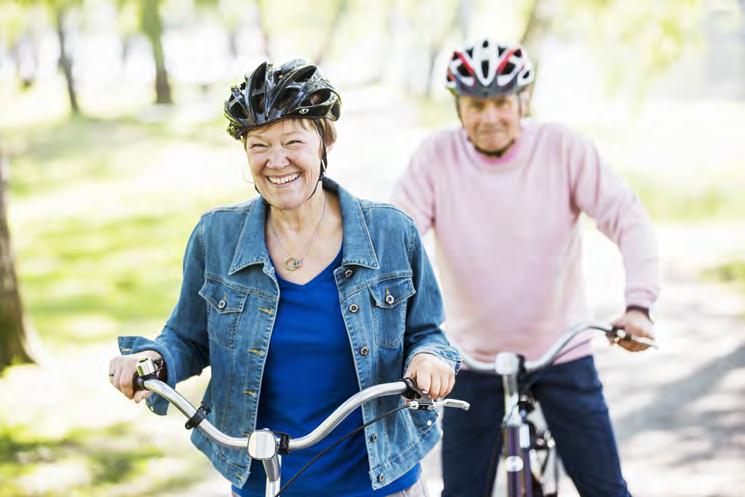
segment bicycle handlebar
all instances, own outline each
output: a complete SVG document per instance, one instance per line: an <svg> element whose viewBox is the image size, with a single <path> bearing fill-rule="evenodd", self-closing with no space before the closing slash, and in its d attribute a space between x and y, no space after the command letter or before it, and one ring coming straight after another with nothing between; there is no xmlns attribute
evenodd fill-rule
<svg viewBox="0 0 745 497"><path fill-rule="evenodd" d="M657 344L653 340L628 334L622 329L616 327L609 323L584 323L572 327L565 333L542 355L534 361L525 361L516 354L498 354L494 362L487 362L479 361L461 352L463 362L470 370L493 373L503 369L509 370L518 369L523 372L529 373L534 372L551 364L573 338L581 333L592 330L600 331L617 341L630 340L656 348Z"/></svg>
<svg viewBox="0 0 745 497"><path fill-rule="evenodd" d="M453 407L468 410L470 406L467 402L451 399L445 399L434 401L417 389L411 379L406 378L400 381L376 385L362 390L351 397L330 414L319 426L305 436L287 440L286 451L308 448L317 443L325 437L353 411L365 403L380 397L395 395L402 395L412 400L408 407L412 409L432 410L441 407ZM197 409L183 396L164 382L154 378L156 370L152 360L146 357L137 364L137 375L133 383L135 391L145 389L161 396L181 411L189 420L187 427L192 423L213 440L225 446L233 448L246 448L252 433L247 437L232 437L224 433L209 422L203 413L199 416L203 408Z"/></svg>

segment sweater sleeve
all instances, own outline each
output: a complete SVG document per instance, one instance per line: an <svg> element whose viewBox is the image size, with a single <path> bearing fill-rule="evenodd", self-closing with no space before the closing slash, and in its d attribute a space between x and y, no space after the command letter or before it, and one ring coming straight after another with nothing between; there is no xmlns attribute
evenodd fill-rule
<svg viewBox="0 0 745 497"><path fill-rule="evenodd" d="M423 235L432 227L435 222L434 216L435 212L435 193L432 175L432 165L430 148L427 141L418 148L411 158L407 169L397 182L393 191L391 202L412 217L421 235Z"/></svg>
<svg viewBox="0 0 745 497"><path fill-rule="evenodd" d="M651 220L640 200L624 181L605 164L593 144L576 136L568 150L572 197L575 207L593 217L599 230L619 247L622 257L626 276L625 291L626 305L636 305L649 308L654 304L659 293L659 256L657 242Z"/></svg>

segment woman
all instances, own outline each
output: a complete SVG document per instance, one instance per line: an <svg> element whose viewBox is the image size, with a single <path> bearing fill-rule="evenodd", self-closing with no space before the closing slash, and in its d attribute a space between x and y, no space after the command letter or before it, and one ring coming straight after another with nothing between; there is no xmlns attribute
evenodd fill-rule
<svg viewBox="0 0 745 497"><path fill-rule="evenodd" d="M171 386L211 366L211 378L203 402L212 408L208 420L233 437L264 427L298 436L306 434L350 396L364 388L408 376L435 399L451 391L459 358L439 327L443 317L440 294L413 221L394 208L357 199L326 177L327 153L336 141L333 123L341 112L339 95L317 68L297 59L279 67L264 62L238 87L233 88L225 106L229 134L243 142L255 188L261 197L243 204L215 209L202 216L187 245L180 299L160 335L153 341L138 337L120 337L121 354L110 362L110 380L124 395L138 402L146 398L152 411L165 415L168 402L147 392L133 393L131 384L136 362L144 356L164 361L167 381ZM440 437L432 413L403 411L376 422L320 459L284 495L363 496L426 495L420 476L419 462ZM233 485L234 496L264 496L265 475L261 464L252 464L245 452L216 445L195 429L191 440ZM339 436L395 407L401 400L388 398L368 403L336 429ZM284 458L283 481L323 448L323 443Z"/></svg>

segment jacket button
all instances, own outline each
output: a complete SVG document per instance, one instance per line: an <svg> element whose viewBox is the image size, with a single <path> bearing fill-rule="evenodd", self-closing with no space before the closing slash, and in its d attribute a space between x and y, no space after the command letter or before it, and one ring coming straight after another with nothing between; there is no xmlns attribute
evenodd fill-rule
<svg viewBox="0 0 745 497"><path fill-rule="evenodd" d="M367 346L362 346L360 350L360 354L363 356L367 356L369 354L369 350Z"/></svg>
<svg viewBox="0 0 745 497"><path fill-rule="evenodd" d="M349 307L349 311L352 313L357 313L359 310L359 306L356 304L351 304Z"/></svg>
<svg viewBox="0 0 745 497"><path fill-rule="evenodd" d="M224 309L226 306L226 301L223 299L221 299L218 303L218 309Z"/></svg>
<svg viewBox="0 0 745 497"><path fill-rule="evenodd" d="M385 481L385 477L382 473L377 476L377 480L379 483L383 483Z"/></svg>
<svg viewBox="0 0 745 497"><path fill-rule="evenodd" d="M377 435L374 433L369 436L369 441L374 443L375 442L377 441Z"/></svg>
<svg viewBox="0 0 745 497"><path fill-rule="evenodd" d="M346 269L344 272L345 279L346 278L351 278L354 273L355 272L351 269Z"/></svg>
<svg viewBox="0 0 745 497"><path fill-rule="evenodd" d="M385 301L388 305L392 305L395 301L395 299L393 295L389 294L385 297Z"/></svg>

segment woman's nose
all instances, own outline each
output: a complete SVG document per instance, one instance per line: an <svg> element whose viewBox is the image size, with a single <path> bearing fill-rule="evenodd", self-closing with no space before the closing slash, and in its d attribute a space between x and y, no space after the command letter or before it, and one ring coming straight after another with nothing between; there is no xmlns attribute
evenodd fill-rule
<svg viewBox="0 0 745 497"><path fill-rule="evenodd" d="M288 165L289 161L285 152L282 148L275 148L270 152L267 163L267 167L275 168L280 169Z"/></svg>

